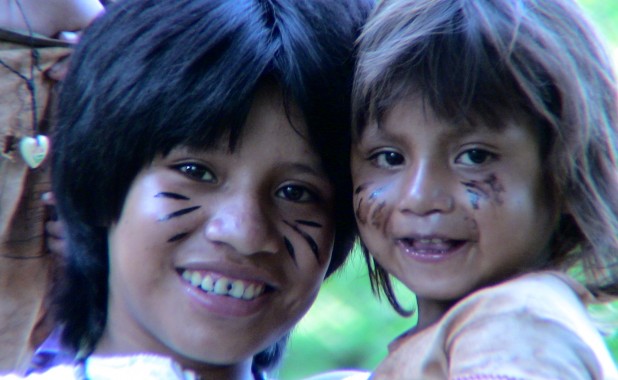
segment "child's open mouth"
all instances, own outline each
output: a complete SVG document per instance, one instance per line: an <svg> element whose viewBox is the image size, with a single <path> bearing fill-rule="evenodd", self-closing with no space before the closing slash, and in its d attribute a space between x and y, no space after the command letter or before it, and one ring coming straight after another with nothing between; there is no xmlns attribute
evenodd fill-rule
<svg viewBox="0 0 618 380"><path fill-rule="evenodd" d="M403 248L406 253L412 256L429 259L438 259L442 258L446 255L452 254L465 244L466 240L461 240L438 238L404 238L398 240L399 245Z"/></svg>
<svg viewBox="0 0 618 380"><path fill-rule="evenodd" d="M226 277L219 274L215 275L211 273L194 270L184 269L179 271L183 279L194 287L208 293L250 301L262 295L267 290L267 285L260 283Z"/></svg>

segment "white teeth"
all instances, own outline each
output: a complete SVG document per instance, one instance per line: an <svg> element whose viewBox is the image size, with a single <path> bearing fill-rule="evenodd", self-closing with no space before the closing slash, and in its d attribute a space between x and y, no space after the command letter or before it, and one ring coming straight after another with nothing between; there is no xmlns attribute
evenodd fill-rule
<svg viewBox="0 0 618 380"><path fill-rule="evenodd" d="M445 241L444 239L434 238L429 239L425 238L421 238L423 239L417 239L418 242L424 244L440 244L444 242Z"/></svg>
<svg viewBox="0 0 618 380"><path fill-rule="evenodd" d="M242 296L243 299L252 299L254 296L255 292L255 288L254 284L250 284L245 290Z"/></svg>
<svg viewBox="0 0 618 380"><path fill-rule="evenodd" d="M216 281L214 289L214 294L224 295L228 294L229 288L229 282L230 281L225 278L220 278L220 279Z"/></svg>
<svg viewBox="0 0 618 380"><path fill-rule="evenodd" d="M202 280L201 276L199 272L193 272L190 279L191 284L196 287L200 285L202 281Z"/></svg>
<svg viewBox="0 0 618 380"><path fill-rule="evenodd" d="M200 287L204 290L209 292L214 290L214 282L211 276L209 275L205 275L200 285Z"/></svg>
<svg viewBox="0 0 618 380"><path fill-rule="evenodd" d="M206 292L210 292L219 295L224 295L238 299L251 300L257 297L263 293L265 289L264 284L245 283L241 280L236 280L224 277L220 277L216 280L209 274L202 275L199 271L184 270L181 275L183 279L195 287L201 289Z"/></svg>
<svg viewBox="0 0 618 380"><path fill-rule="evenodd" d="M182 273L182 277L189 282L190 282L191 278L191 272L189 271L183 271Z"/></svg>
<svg viewBox="0 0 618 380"><path fill-rule="evenodd" d="M242 298L244 291L245 286L244 285L242 281L238 280L232 282L231 288L229 292L229 295L235 298Z"/></svg>

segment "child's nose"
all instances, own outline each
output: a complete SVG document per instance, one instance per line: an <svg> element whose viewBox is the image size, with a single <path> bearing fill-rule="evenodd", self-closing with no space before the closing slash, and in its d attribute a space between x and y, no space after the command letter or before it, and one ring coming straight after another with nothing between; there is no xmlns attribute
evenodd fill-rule
<svg viewBox="0 0 618 380"><path fill-rule="evenodd" d="M212 213L205 227L206 238L215 243L222 243L234 249L238 253L248 255L263 252L273 253L277 252L279 245L274 228L268 215L257 196L246 194L237 194L211 206Z"/></svg>
<svg viewBox="0 0 618 380"><path fill-rule="evenodd" d="M426 215L434 213L453 211L454 205L454 200L449 183L447 172L448 170L432 164L428 162L424 162L411 166L405 175L401 185L401 195L399 201L398 208L400 212L411 213L418 215Z"/></svg>

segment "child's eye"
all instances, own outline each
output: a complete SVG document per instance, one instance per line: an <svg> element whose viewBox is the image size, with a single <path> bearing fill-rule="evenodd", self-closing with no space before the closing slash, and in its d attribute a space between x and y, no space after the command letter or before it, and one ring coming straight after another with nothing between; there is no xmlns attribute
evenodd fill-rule
<svg viewBox="0 0 618 380"><path fill-rule="evenodd" d="M488 151L481 149L476 148L467 150L462 153L456 158L456 162L465 165L480 165L485 163L489 160L495 159L496 155Z"/></svg>
<svg viewBox="0 0 618 380"><path fill-rule="evenodd" d="M401 165L405 162L403 155L393 151L382 151L372 155L370 158L374 165L381 168L387 168Z"/></svg>
<svg viewBox="0 0 618 380"><path fill-rule="evenodd" d="M198 181L209 182L211 183L216 181L214 174L207 168L201 164L191 163L185 163L174 166L174 168L185 174L187 176Z"/></svg>
<svg viewBox="0 0 618 380"><path fill-rule="evenodd" d="M276 196L294 202L305 203L314 201L318 199L318 196L313 192L302 186L294 185L286 185L276 190Z"/></svg>

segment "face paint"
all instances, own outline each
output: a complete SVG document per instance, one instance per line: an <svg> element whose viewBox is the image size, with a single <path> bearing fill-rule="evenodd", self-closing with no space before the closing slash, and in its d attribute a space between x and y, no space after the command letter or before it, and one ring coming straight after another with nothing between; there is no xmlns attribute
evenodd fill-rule
<svg viewBox="0 0 618 380"><path fill-rule="evenodd" d="M157 219L158 222L162 222L170 220L170 219L184 215L194 211L200 208L200 206L195 206L183 209L182 209L161 217ZM186 201L191 199L181 194L170 192L160 192L153 197L158 198L167 198L175 200ZM166 241L169 243L173 243L181 240L188 235L188 232L183 232L174 235Z"/></svg>
<svg viewBox="0 0 618 380"><path fill-rule="evenodd" d="M365 225L367 222L367 218L369 210L369 206L366 206L365 201L363 195L358 195L364 193L367 189L373 182L368 182L357 187L354 192L355 198L359 198L357 205L355 209L355 215L357 220L359 224Z"/></svg>
<svg viewBox="0 0 618 380"><path fill-rule="evenodd" d="M295 220L296 223L304 225L311 227L321 228L323 226L320 224L315 222L304 220Z"/></svg>
<svg viewBox="0 0 618 380"><path fill-rule="evenodd" d="M467 188L466 190L469 196L470 202L471 205L474 210L478 210L479 208L479 202L480 196L478 192L470 188ZM466 185L465 182L464 185Z"/></svg>
<svg viewBox="0 0 618 380"><path fill-rule="evenodd" d="M358 223L362 225L366 225L368 221L368 217L370 216L371 225L376 228L384 230L386 216L390 213L390 208L386 208L387 202L384 200L380 201L382 195L387 188L387 186L381 187L371 192L370 195L366 201L362 195L372 183L368 183L360 186L355 190L355 195L360 197L355 211Z"/></svg>
<svg viewBox="0 0 618 380"><path fill-rule="evenodd" d="M371 216L371 220L373 227L379 229L382 227L384 216L387 213L382 212L385 210L386 202L387 201L383 201L377 205L373 211Z"/></svg>
<svg viewBox="0 0 618 380"><path fill-rule="evenodd" d="M163 216L158 219L159 222L164 222L174 218L182 216L192 212L202 207L200 206L193 206L187 208L181 209L169 214Z"/></svg>
<svg viewBox="0 0 618 380"><path fill-rule="evenodd" d="M295 251L293 246L287 237L283 237L284 243L289 254L296 265L298 265L296 259Z"/></svg>
<svg viewBox="0 0 618 380"><path fill-rule="evenodd" d="M473 180L468 182L460 182L465 186L470 198L471 205L476 211L479 207L479 199L488 199L499 205L502 204L501 194L504 190L503 186L499 183L495 174L490 174L487 178L482 181Z"/></svg>
<svg viewBox="0 0 618 380"><path fill-rule="evenodd" d="M161 192L157 194L156 193L155 198L161 198L161 197L174 199L179 200L187 200L191 199L181 194L170 192Z"/></svg>
<svg viewBox="0 0 618 380"><path fill-rule="evenodd" d="M289 222L284 220L285 225L286 224L290 227L296 232L303 237L308 244L318 263L321 263L317 244L315 241L309 234L302 230L297 226ZM293 248L291 244L289 246Z"/></svg>

